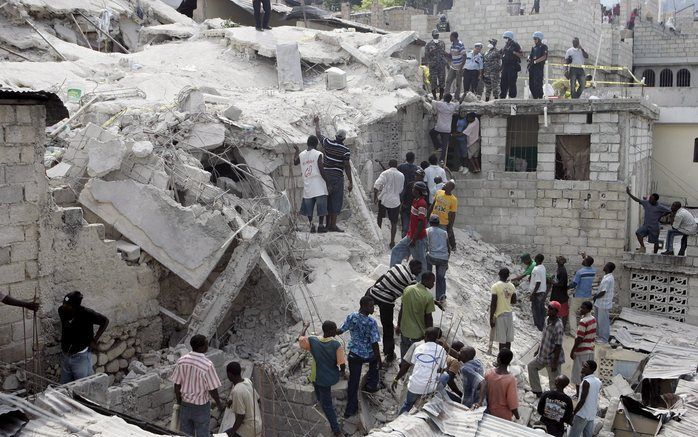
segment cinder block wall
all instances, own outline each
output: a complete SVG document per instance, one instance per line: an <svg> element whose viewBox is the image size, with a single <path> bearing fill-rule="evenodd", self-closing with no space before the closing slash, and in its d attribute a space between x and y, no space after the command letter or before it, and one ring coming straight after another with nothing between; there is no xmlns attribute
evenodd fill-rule
<svg viewBox="0 0 698 437"><path fill-rule="evenodd" d="M489 107L478 105L468 106L468 110L484 113L481 119L482 151L482 173L478 176L458 177L457 194L459 199L458 222L460 226L472 226L488 241L523 251L544 253L551 269L558 254L568 257L570 271L580 266L579 252L583 251L597 258L600 269L604 261L620 261L628 245L631 216L639 217L640 210L628 208L625 186L632 181L635 190L644 194L650 187L650 159L653 112L641 114L639 101L635 110L630 106L622 108L609 101L594 107L578 102L548 103L548 127L542 114L544 103L517 101L519 113L539 113L538 149L537 154L538 166L535 172L505 172L507 124L511 103L501 102ZM556 135L589 134L591 139L589 181L555 180L555 153ZM587 123L587 111L592 113L591 123Z"/></svg>
<svg viewBox="0 0 698 437"><path fill-rule="evenodd" d="M41 350L38 356L48 379L57 379L60 330L57 309L66 293L77 289L85 295L84 304L107 315L112 322L95 352L94 361L96 368L121 378L129 362L145 350L162 347L162 332L157 299L159 287L154 271L146 264L131 266L122 261L113 241L105 240L104 227L98 224L90 225L83 221L82 208L58 208L51 202L43 164L45 117L44 106L37 102L22 101L0 105L0 133L3 142L0 146L0 290L17 298L27 300L37 298L40 303L38 330ZM0 360L14 363L24 359L24 335L26 329L28 354L32 354L33 317L28 316L23 324L21 309L0 304Z"/></svg>
<svg viewBox="0 0 698 437"><path fill-rule="evenodd" d="M39 219L45 213L47 186L41 162L43 155L43 143L36 140L44 138L45 106L28 100L25 104L0 104L0 173L0 291L19 299L30 300L38 295L39 265L38 261ZM22 309L0 304L0 356L3 361L14 362L24 359L24 325L22 319ZM32 317L27 311L26 327L28 331L27 352L31 354Z"/></svg>

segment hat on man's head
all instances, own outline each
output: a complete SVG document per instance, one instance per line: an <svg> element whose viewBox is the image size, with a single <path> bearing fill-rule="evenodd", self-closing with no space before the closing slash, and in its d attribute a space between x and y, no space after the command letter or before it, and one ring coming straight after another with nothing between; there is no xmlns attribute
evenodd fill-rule
<svg viewBox="0 0 698 437"><path fill-rule="evenodd" d="M550 301L548 305L548 307L550 307L554 308L559 312L562 308L561 304L557 301Z"/></svg>
<svg viewBox="0 0 698 437"><path fill-rule="evenodd" d="M73 306L80 306L83 299L83 296L81 292L77 291L73 291L65 295L64 299L64 303L66 303Z"/></svg>

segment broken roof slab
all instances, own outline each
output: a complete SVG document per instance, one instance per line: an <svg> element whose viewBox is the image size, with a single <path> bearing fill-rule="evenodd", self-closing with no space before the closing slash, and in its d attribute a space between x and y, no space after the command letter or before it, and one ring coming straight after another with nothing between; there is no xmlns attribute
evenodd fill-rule
<svg viewBox="0 0 698 437"><path fill-rule="evenodd" d="M297 42L302 59L310 62L330 65L344 63L350 59L350 55L339 47L317 38L318 31L296 27L284 26L274 28L270 31L260 32L252 27L242 27L227 29L224 36L229 40L231 45L240 49L251 49L255 51L261 56L272 58L276 58L276 47L278 43Z"/></svg>
<svg viewBox="0 0 698 437"><path fill-rule="evenodd" d="M233 232L220 212L206 212L197 216L195 208L182 206L169 197L166 192L153 186L141 184L131 180L107 181L92 179L86 184L79 197L79 202L140 247L174 273L194 287L199 288L204 282L232 241Z"/></svg>

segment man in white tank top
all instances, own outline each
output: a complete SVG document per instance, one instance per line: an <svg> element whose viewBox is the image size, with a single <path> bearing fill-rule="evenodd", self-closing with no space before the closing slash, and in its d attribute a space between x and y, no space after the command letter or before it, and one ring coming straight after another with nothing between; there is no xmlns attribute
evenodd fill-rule
<svg viewBox="0 0 698 437"><path fill-rule="evenodd" d="M596 362L592 360L588 360L583 364L581 372L583 378L580 390L580 395L579 400L574 410L574 418L569 432L568 437L592 437L594 428L594 422L597 415L599 396L602 383L594 374L597 368Z"/></svg>
<svg viewBox="0 0 698 437"><path fill-rule="evenodd" d="M300 165L304 184L303 189L303 197L300 212L301 215L308 217L310 225L310 233L323 233L327 231L324 222L327 212L327 195L328 193L325 178L323 160L323 154L317 148L319 141L316 136L310 135L307 141L307 150L300 152L296 145L293 146L295 151L294 160L294 165ZM319 220L319 225L317 229L313 223L313 212L316 207Z"/></svg>

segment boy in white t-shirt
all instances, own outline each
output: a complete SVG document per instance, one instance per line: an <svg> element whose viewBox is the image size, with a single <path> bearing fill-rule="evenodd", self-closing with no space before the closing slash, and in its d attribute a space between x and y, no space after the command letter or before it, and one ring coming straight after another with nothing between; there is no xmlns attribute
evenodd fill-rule
<svg viewBox="0 0 698 437"><path fill-rule="evenodd" d="M545 304L547 293L547 288L546 284L547 278L545 266L543 265L544 257L542 254L537 254L534 259L536 264L532 271L530 278L530 293L531 309L534 321L534 323L538 330L542 332L545 326L546 309Z"/></svg>

